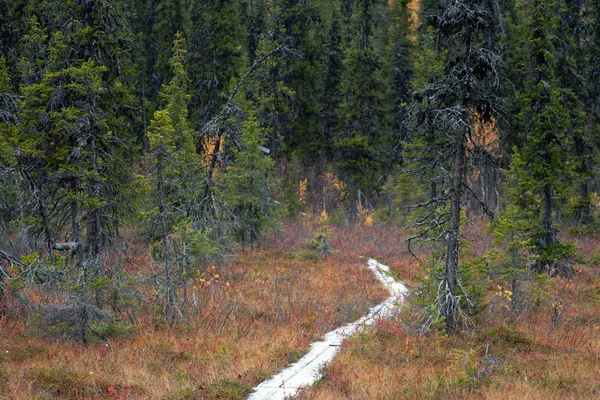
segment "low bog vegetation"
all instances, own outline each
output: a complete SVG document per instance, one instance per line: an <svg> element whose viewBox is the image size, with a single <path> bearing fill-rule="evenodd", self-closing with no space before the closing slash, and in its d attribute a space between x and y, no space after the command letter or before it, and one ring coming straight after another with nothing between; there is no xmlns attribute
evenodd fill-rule
<svg viewBox="0 0 600 400"><path fill-rule="evenodd" d="M296 361L308 350L309 344L333 328L363 315L369 307L385 298L387 294L370 274L360 256L369 252L378 252L390 258L398 258L399 250L393 242L399 239L390 235L385 239L383 227L369 227L351 232L334 229L329 235L330 246L337 254L320 260L305 259L297 256L314 234L315 225L298 222L287 224L283 231L265 241L264 247L253 249L242 249L222 267L210 267L190 285L188 312L185 324L166 325L155 308L154 293L150 286L137 287L133 300L136 304L129 316L138 328L132 331L129 321L100 327L92 342L86 345L38 330L36 321L11 314L0 322L0 398L66 398L189 399L243 399L252 387L288 364ZM140 249L130 257L129 273L134 274L137 282L145 282L151 276L146 264L145 248ZM17 305L19 300L11 297L12 304Z"/></svg>
<svg viewBox="0 0 600 400"><path fill-rule="evenodd" d="M473 325L457 334L447 335L441 330L433 329L425 333L414 330L414 300L405 313L394 320L381 322L373 330L356 336L345 342L340 356L324 369L324 378L313 387L303 391L298 399L449 399L597 399L600 395L600 290L600 267L595 259L600 243L598 238L571 238L576 245L581 263L575 267L575 276L572 280L544 275L522 278L521 297L518 311L511 307L512 297L510 284L495 274L493 266L481 277L485 295L479 313L472 316ZM480 256L491 247L486 234L482 232L471 257Z"/></svg>

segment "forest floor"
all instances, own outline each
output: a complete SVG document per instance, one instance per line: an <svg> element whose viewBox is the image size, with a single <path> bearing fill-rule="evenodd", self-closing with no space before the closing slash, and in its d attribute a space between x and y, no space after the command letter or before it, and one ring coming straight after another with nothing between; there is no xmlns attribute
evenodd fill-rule
<svg viewBox="0 0 600 400"><path fill-rule="evenodd" d="M568 237L576 245L579 263L575 267L576 274L573 280L543 277L523 283L522 293L527 293L518 312L511 313L509 304L512 294L502 282L491 278L486 280L486 294L481 312L473 318L474 326L453 335L435 334L415 334L400 321L382 321L375 328L357 335L344 343L338 357L323 370L323 378L311 388L305 389L297 396L297 400L354 399L500 399L504 400L553 399L600 399L600 238L586 237ZM493 246L491 238L480 226L468 230L473 242L471 257L482 255Z"/></svg>
<svg viewBox="0 0 600 400"><path fill-rule="evenodd" d="M423 275L420 264L407 253L404 232L391 225L358 226L354 229L330 227L329 243L335 255L320 261L306 244L320 230L316 223L289 222L278 234L270 236L258 249L235 249L236 256L220 267L206 271L191 289L196 293L197 306L188 306L188 324L170 328L158 322L151 292L146 293L137 313L138 329L133 334L85 345L52 337L24 318L7 318L0 321L0 399L108 398L137 399L243 399L254 386L300 358L324 333L364 315L369 308L389 295L366 267L367 258L374 257L393 269L398 278L414 289ZM511 313L507 284L492 275L483 281L486 295L480 312L473 317L474 325L454 335L417 333L407 329L403 314L343 341L339 356L323 370L323 380L300 392L296 399L589 399L600 398L600 237L573 237L579 256L575 279L535 279L523 284L522 292L527 294L519 313ZM471 243L470 258L481 256L495 247L483 225L473 224L466 232ZM140 250L127 267L132 274L147 274L150 268L145 250Z"/></svg>
<svg viewBox="0 0 600 400"><path fill-rule="evenodd" d="M222 267L207 270L190 289L196 294L197 306L189 305L187 309L188 319L185 326L168 327L158 322L152 292L144 293L137 313L138 329L132 334L84 345L77 342L51 337L32 320L12 317L0 320L0 398L13 399L70 398L175 399L242 399L260 382L298 359L309 350L310 344L332 329L359 318L389 295L368 269L365 256L378 253L389 260L405 258L402 233L379 226L349 230L332 228L330 244L336 255L320 260L306 244L319 229L314 223L287 223L281 232L265 240L262 246L253 250L238 249L235 256ZM131 274L148 275L150 267L143 249L132 257L127 268Z"/></svg>

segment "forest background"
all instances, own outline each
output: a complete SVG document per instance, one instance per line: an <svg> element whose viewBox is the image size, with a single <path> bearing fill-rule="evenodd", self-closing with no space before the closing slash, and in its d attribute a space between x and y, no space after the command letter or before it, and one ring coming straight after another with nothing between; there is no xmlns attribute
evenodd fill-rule
<svg viewBox="0 0 600 400"><path fill-rule="evenodd" d="M208 0L204 1L0 0L0 318L21 326L23 333L91 343L140 331L147 324L163 327L194 325L198 307L208 307L207 290L226 293L233 280L242 281L231 261L235 254L253 258L261 250L273 255L275 243L289 244L295 230L305 242L294 249L293 262L326 263L344 247L339 236L354 244L363 228L379 234L382 245L356 245L367 254L378 248L389 257L387 237L394 238L408 269L403 273L415 286L405 323L411 332L456 334L474 327L499 287L508 317L514 318L542 300L542 283L572 282L595 256L575 245L598 234L600 138L596 121L600 110L600 1L585 0L389 0ZM379 297L369 283L366 292L357 296L360 310ZM206 332L222 331L233 309L216 317ZM551 325L557 325L563 304L549 298ZM476 250L483 242L495 244L484 252ZM250 326L263 317L252 314Z"/></svg>

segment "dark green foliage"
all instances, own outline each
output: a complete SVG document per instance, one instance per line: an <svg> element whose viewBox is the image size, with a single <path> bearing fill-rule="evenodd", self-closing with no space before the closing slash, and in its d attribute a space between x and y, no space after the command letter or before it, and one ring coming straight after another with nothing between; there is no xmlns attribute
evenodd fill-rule
<svg viewBox="0 0 600 400"><path fill-rule="evenodd" d="M65 248L72 256L62 260L64 273L49 275L61 281L77 295L62 311L54 314L58 322L62 316L71 318L71 324L76 324L81 340L86 341L88 327L94 318L107 317L102 310L106 285L97 285L101 281L105 281L107 272L116 278L120 272L102 263L103 254L113 250L121 219L127 209L123 204L129 177L127 168L129 137L123 110L129 99L123 84L125 79L123 56L128 51L127 36L123 31L119 11L107 2L67 2L57 9L56 24L63 29L48 37L35 18L30 19L31 32L24 37L23 53L19 64L23 82L19 132L13 143L23 198L20 202L20 212L28 217L20 222L20 229L32 235L31 250L37 250L49 259L41 264L40 269L56 268L57 259L52 253L53 247Z"/></svg>
<svg viewBox="0 0 600 400"><path fill-rule="evenodd" d="M181 0L163 0L158 2L156 8L153 12L154 16L154 22L152 26L152 30L153 46L156 46L156 59L155 64L152 68L152 87L156 89L161 87L163 83L171 82L172 72L169 63L172 55L171 51L172 47L173 39L176 33L180 32L186 38L190 28L190 12L188 2Z"/></svg>
<svg viewBox="0 0 600 400"><path fill-rule="evenodd" d="M323 95L321 100L322 106L323 137L319 142L323 144L320 153L325 154L329 160L332 156L332 138L339 129L342 120L338 112L339 105L342 100L341 89L342 79L344 67L343 63L342 36L339 12L334 9L331 19L331 24L329 34L329 41L324 66L325 64Z"/></svg>
<svg viewBox="0 0 600 400"><path fill-rule="evenodd" d="M529 39L527 50L530 61L526 70L527 78L525 89L519 98L521 111L519 115L527 141L513 158L513 162L520 166L519 177L519 206L525 209L533 209L537 224L534 234L539 257L536 266L537 271L549 270L551 274L558 273L567 276L572 276L571 258L572 248L560 242L557 235L556 222L556 214L561 196L565 190L571 171L568 162L568 132L573 120L571 114L563 103L564 95L569 95L567 90L561 88L555 74L556 62L552 53L553 45L551 38L556 27L556 19L550 16L550 9L544 1L531 0L527 34Z"/></svg>
<svg viewBox="0 0 600 400"><path fill-rule="evenodd" d="M409 37L410 33L410 16L407 6L410 1L394 1L392 8L392 26L391 41L390 45L392 53L392 61L391 96L393 100L393 112L392 135L396 144L407 139L409 134L406 121L408 117L407 109L412 96L413 70L413 62L410 58L414 52L414 46ZM392 156L400 162L401 154L401 149L397 147L393 150Z"/></svg>
<svg viewBox="0 0 600 400"><path fill-rule="evenodd" d="M233 218L233 232L236 238L246 245L254 246L263 235L275 227L275 205L272 198L272 192L275 181L273 175L274 161L266 155L261 149L265 143L263 132L259 127L255 117L251 116L242 124L243 131L239 150L234 148L235 163L221 176L220 181L222 185L222 196Z"/></svg>
<svg viewBox="0 0 600 400"><path fill-rule="evenodd" d="M339 107L339 112L342 121L334 142L334 165L337 173L346 186L346 193L349 203L349 219L352 224L356 218L360 192L369 197L373 196L378 188L383 182L384 166L388 165L388 159L384 150L389 145L391 136L388 123L385 99L382 92L377 89L384 85L382 74L383 64L373 45L374 4L372 0L360 0L357 5L356 28L356 37L347 53L344 63L345 68L341 88L344 99Z"/></svg>
<svg viewBox="0 0 600 400"><path fill-rule="evenodd" d="M144 215L143 221L152 240L152 259L162 262L164 269L163 300L163 317L170 318L183 316L183 306L187 301L186 287L193 270L197 270L213 258L216 252L216 247L207 230L199 230L199 215L204 169L194 147L194 132L188 119L188 106L191 97L187 92L189 81L185 69L184 61L186 52L182 35L178 33L174 42L171 66L173 77L169 85L164 85L160 94L165 107L155 112L148 133L152 163L152 173L150 177L152 208L148 215ZM183 287L183 301L179 300L178 287Z"/></svg>
<svg viewBox="0 0 600 400"><path fill-rule="evenodd" d="M188 59L189 73L193 86L191 109L191 115L200 128L219 112L227 99L227 92L233 80L238 78L244 66L244 32L239 4L234 0L220 1L195 2L192 7L192 31L190 35Z"/></svg>
<svg viewBox="0 0 600 400"><path fill-rule="evenodd" d="M561 223L574 225L573 231L598 231L598 122L600 105L600 0L452 0L421 0L416 22L408 0L174 0L0 0L0 247L17 275L2 274L2 288L40 287L43 294L52 293L47 315L55 326L86 340L94 328L106 334L125 305L131 308L135 284L122 273L120 255L134 239L121 233L124 222L134 225L141 215L153 262L161 267L155 277L166 316L182 316L187 300L187 282L214 258L225 238L235 237L249 246L277 224L274 204L283 203L289 218L325 209L342 222L346 205L350 222L356 221L358 210L377 209L376 218L400 225L409 224L407 212L413 210L414 240L433 244L442 280L429 283L436 309L449 330L459 325L454 317L470 307L465 295L476 293L470 285L485 262L463 263L461 230L478 211L499 216L493 225L501 264L487 270L512 283L515 294L527 264L539 271L571 276L572 247L558 240ZM324 235L311 244L309 256L327 247ZM275 165L283 180L275 180Z"/></svg>
<svg viewBox="0 0 600 400"><path fill-rule="evenodd" d="M266 31L267 17L267 5L265 0L246 0L241 2L242 12L246 22L247 32L247 51L249 63L253 64L256 58L256 53L261 35Z"/></svg>
<svg viewBox="0 0 600 400"><path fill-rule="evenodd" d="M279 123L280 127L279 134L286 145L285 154L290 155L294 149L298 149L297 155L305 162L312 163L319 159L321 147L320 133L322 129L320 125L320 108L319 99L321 91L321 75L324 50L321 12L313 2L297 0L277 0L273 2L272 26L275 45L285 43L289 46L289 51L281 54L279 68L272 70L272 85L283 85L288 88L293 95L285 99L289 106L292 113L286 117L281 117ZM271 146L272 156L277 157L284 154L279 144L277 147Z"/></svg>
<svg viewBox="0 0 600 400"><path fill-rule="evenodd" d="M581 0L568 0L560 5L558 29L562 34L556 49L556 63L557 77L561 88L568 89L562 92L562 103L569 111L569 123L567 129L572 145L573 160L575 164L576 180L574 187L577 199L572 206L578 222L588 226L593 222L590 189L593 183L593 170L597 164L597 157L591 150L596 140L595 125L588 123L593 114L593 104L585 94L586 77L585 68L588 50L584 44L585 27L588 11Z"/></svg>
<svg viewBox="0 0 600 400"><path fill-rule="evenodd" d="M0 58L14 57L14 44L15 38L13 22L9 13L8 5L6 0L0 0Z"/></svg>

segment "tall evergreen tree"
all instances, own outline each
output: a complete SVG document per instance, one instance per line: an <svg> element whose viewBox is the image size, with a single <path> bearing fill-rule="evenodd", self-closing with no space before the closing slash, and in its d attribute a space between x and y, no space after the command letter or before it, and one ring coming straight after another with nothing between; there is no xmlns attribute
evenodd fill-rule
<svg viewBox="0 0 600 400"><path fill-rule="evenodd" d="M559 87L569 90L562 91L562 101L565 108L570 111L570 119L568 128L568 134L572 143L573 160L576 165L576 175L574 188L578 195L578 199L573 205L578 221L586 226L592 222L592 208L590 190L593 178L593 171L596 161L592 149L594 145L595 134L586 123L586 115L589 111L589 107L585 93L585 64L587 60L584 44L585 26L585 9L581 0L567 0L558 5L558 28L562 35L556 47L556 68Z"/></svg>
<svg viewBox="0 0 600 400"><path fill-rule="evenodd" d="M240 149L234 149L235 162L221 177L221 183L223 187L223 196L234 219L233 224L233 232L236 238L244 244L253 247L262 236L274 226L274 204L271 198L274 181L273 171L275 163L272 159L263 153L262 147L265 143L263 133L259 127L256 118L251 115L242 125L243 132L241 138Z"/></svg>
<svg viewBox="0 0 600 400"><path fill-rule="evenodd" d="M320 146L325 150L320 150L329 160L332 155L332 139L335 133L339 131L341 121L338 114L338 108L342 100L341 88L343 72L343 48L340 15L338 10L334 9L332 14L328 48L324 64L325 64L323 94L321 99L322 105L322 113L323 137L319 140Z"/></svg>
<svg viewBox="0 0 600 400"><path fill-rule="evenodd" d="M186 264L181 264L182 255L176 253L179 239L186 241L196 234L188 229L193 225L194 217L197 212L201 178L203 174L200 160L195 150L193 131L188 120L188 107L191 97L187 92L189 82L184 65L185 51L183 37L179 32L174 42L171 64L173 75L171 82L163 87L160 95L166 107L155 112L149 130L150 151L152 162L151 186L154 207L147 220L150 235L157 249L154 253L155 258L160 259L164 267L164 315L168 318L179 317L183 315L177 292L177 283L187 278Z"/></svg>
<svg viewBox="0 0 600 400"><path fill-rule="evenodd" d="M521 207L534 208L540 229L533 232L539 257L535 266L538 271L546 270L566 276L573 276L571 257L572 247L559 241L556 226L556 213L559 209L558 200L565 189L566 182L571 172L567 161L569 137L568 130L572 123L572 116L563 103L564 96L568 95L561 87L555 72L556 60L553 54L554 47L552 38L557 26L557 18L550 15L551 9L546 2L539 0L532 0L529 4L527 27L528 46L527 51L530 61L526 69L527 77L524 91L520 94L521 111L519 115L525 135L523 147L517 151L524 166L519 181L521 197L520 201Z"/></svg>
<svg viewBox="0 0 600 400"><path fill-rule="evenodd" d="M190 29L190 14L189 3L184 0L161 0L158 3L154 12L154 23L152 27L152 38L153 46L156 46L156 63L152 69L152 87L156 96L163 83L170 82L173 75L169 63L172 53L172 47L173 39L177 32L181 32L186 38Z"/></svg>
<svg viewBox="0 0 600 400"><path fill-rule="evenodd" d="M20 64L24 82L20 132L17 145L19 169L28 182L35 228L43 237L43 244L37 245L52 258L51 249L68 250L74 257L76 301L70 305L76 312L81 340L87 340L87 330L93 316L101 313L107 266L103 265L102 254L109 250L126 207L123 201L128 172L126 167L128 135L123 115L129 99L124 85L125 77L123 58L128 49L128 37L123 28L121 12L110 3L102 1L76 2L69 4L57 4L56 24L62 29L52 35L48 60L44 62L46 35L33 18L31 23L33 30L25 37L24 52ZM70 221L69 234L65 235L65 221ZM95 309L91 303L92 293L95 300Z"/></svg>
<svg viewBox="0 0 600 400"><path fill-rule="evenodd" d="M9 226L21 206L17 200L19 190L18 183L18 176L16 172L16 162L13 150L17 132L17 126L18 121L17 117L19 96L16 93L11 81L5 57L0 57L0 185L3 187L0 190L0 227L0 245L6 245L5 240L9 236L5 236L9 231Z"/></svg>
<svg viewBox="0 0 600 400"><path fill-rule="evenodd" d="M367 196L374 194L381 179L384 166L388 164L384 150L390 143L389 127L387 126L384 96L380 89L383 85L382 74L382 62L373 45L373 24L374 2L370 0L360 0L358 3L355 24L356 29L355 38L345 58L345 72L342 84L343 101L340 106L340 114L343 122L334 144L335 158L334 162L336 171L346 186L346 192L349 203L349 219L352 224L356 219L361 193Z"/></svg>
<svg viewBox="0 0 600 400"><path fill-rule="evenodd" d="M242 3L242 10L246 20L245 24L247 29L247 52L250 66L254 63L261 35L266 34L267 16L267 5L265 0L244 0Z"/></svg>
<svg viewBox="0 0 600 400"><path fill-rule="evenodd" d="M406 139L408 133L406 130L407 125L406 121L408 116L406 110L411 99L413 72L413 68L411 57L414 46L410 38L411 32L411 20L410 12L408 8L409 0L394 1L392 5L392 18L391 41L390 45L392 49L392 71L391 92L393 103L393 111L392 134L396 143ZM401 152L396 150L395 158L400 156Z"/></svg>
<svg viewBox="0 0 600 400"><path fill-rule="evenodd" d="M481 0L457 0L449 3L435 19L435 36L440 48L447 50L445 75L440 81L429 84L426 88L417 94L418 105L415 115L420 126L416 130L412 149L415 153L411 160L416 171L433 175L433 180L439 186L430 201L417 206L424 209L424 217L417 222L426 229L412 239L431 236L445 239L445 262L443 275L435 301L436 317L444 317L447 330L454 331L457 327L457 318L461 311L461 300L467 296L461 285L461 272L459 258L461 246L461 217L464 207L465 193L471 192L466 177L471 163L477 160L471 156L480 144L476 141L475 129L478 124L487 121L495 114L498 102L493 89L497 86L500 61L498 55L484 48L484 37L488 20Z"/></svg>
<svg viewBox="0 0 600 400"><path fill-rule="evenodd" d="M23 36L20 52L20 58L18 64L20 79L23 85L28 85L37 83L41 80L48 57L48 34L46 29L42 27L38 21L37 17L33 16L29 22L28 28L29 32Z"/></svg>
<svg viewBox="0 0 600 400"><path fill-rule="evenodd" d="M287 100L293 113L289 118L281 118L280 133L288 157L294 151L305 163L310 164L317 160L320 147L319 141L320 123L320 104L322 63L324 52L321 37L321 11L313 2L302 0L274 0L272 7L272 26L275 45L285 43L293 51L280 53L282 64L274 79L290 89L293 94ZM272 157L278 157L283 154L283 146L272 147ZM277 143L272 141L273 145Z"/></svg>
<svg viewBox="0 0 600 400"><path fill-rule="evenodd" d="M14 57L14 43L15 37L14 28L10 17L9 12L8 6L6 0L0 0L0 57L10 58Z"/></svg>

